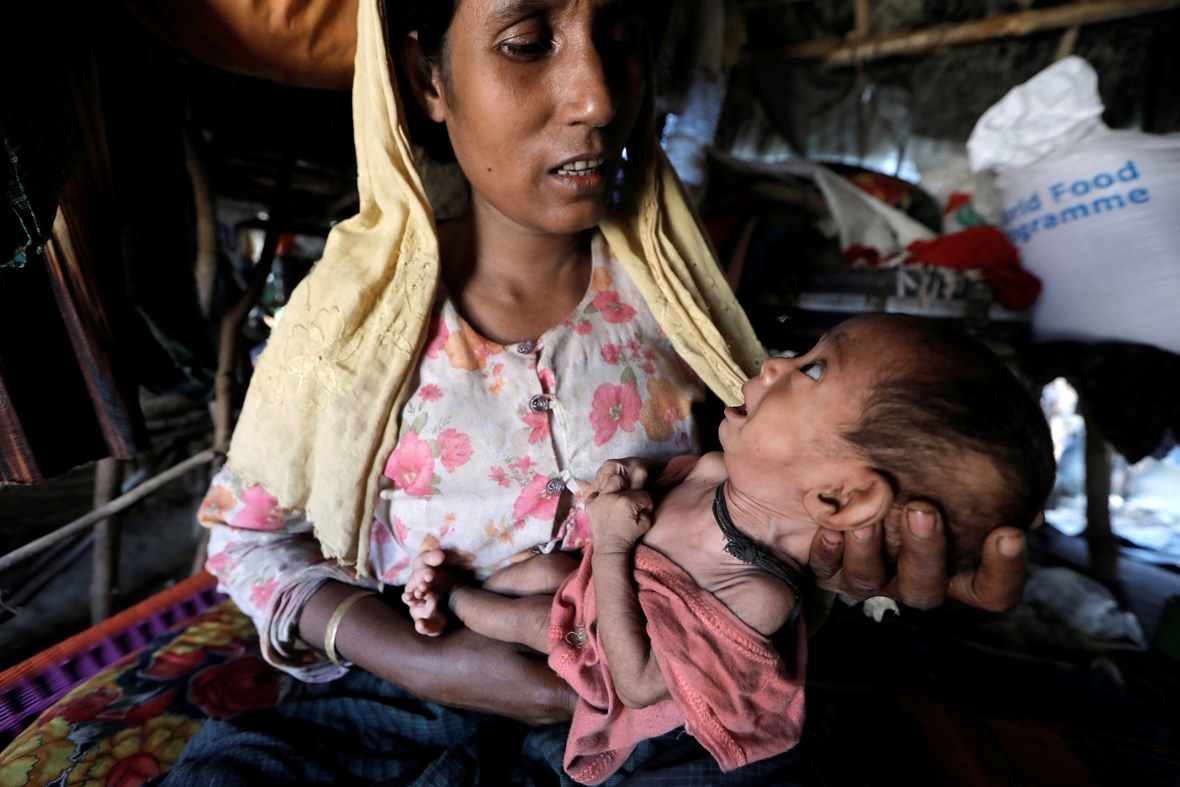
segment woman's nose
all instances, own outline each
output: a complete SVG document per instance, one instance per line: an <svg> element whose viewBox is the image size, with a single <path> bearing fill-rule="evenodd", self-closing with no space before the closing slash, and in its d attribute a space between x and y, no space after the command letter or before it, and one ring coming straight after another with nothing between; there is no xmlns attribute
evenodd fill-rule
<svg viewBox="0 0 1180 787"><path fill-rule="evenodd" d="M563 120L569 124L584 124L597 128L605 127L615 118L619 104L611 86L601 54L592 37L588 36L567 50L569 59L567 77L564 81Z"/></svg>

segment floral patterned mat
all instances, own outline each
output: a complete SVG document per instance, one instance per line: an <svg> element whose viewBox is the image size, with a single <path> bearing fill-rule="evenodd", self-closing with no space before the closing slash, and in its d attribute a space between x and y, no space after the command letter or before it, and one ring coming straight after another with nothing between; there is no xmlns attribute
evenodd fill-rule
<svg viewBox="0 0 1180 787"><path fill-rule="evenodd" d="M271 707L287 697L298 682L264 662L259 651L257 634L252 623L228 599L155 639L149 646L128 656L81 684L44 712L0 754L0 787L137 787L170 769L187 743L208 718L227 718L249 709Z"/></svg>

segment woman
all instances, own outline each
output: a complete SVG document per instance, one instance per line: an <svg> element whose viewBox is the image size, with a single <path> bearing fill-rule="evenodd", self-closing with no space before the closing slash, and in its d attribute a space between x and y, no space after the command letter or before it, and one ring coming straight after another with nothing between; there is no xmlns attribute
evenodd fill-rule
<svg viewBox="0 0 1180 787"><path fill-rule="evenodd" d="M441 545L467 551L476 574L486 574L530 550L577 549L587 536L577 491L607 457L634 455L660 460L696 449L690 405L703 396L702 381L728 402L763 354L717 271L697 225L645 124L648 103L642 22L629 3L594 0L417 2L396 29L406 86L424 115L444 128L472 190L467 216L440 226L437 233L403 133L376 0L361 2L354 93L361 213L334 229L322 262L294 295L255 377L231 447L229 471L218 477L201 511L212 527L209 567L259 627L268 660L311 682L305 696L272 711L206 725L166 783L337 783L398 779L400 783L551 783L559 779L565 726L520 727L502 716L541 726L569 719L574 695L543 663L462 629L435 639L417 637L409 620L374 595L358 595L356 586L400 585L418 548ZM941 524L930 512L916 511L902 533L899 595L927 606L946 590ZM828 586L858 595L881 587L881 526L859 539L817 539L812 567ZM712 761L690 738L666 737L643 746L615 778L639 781L651 774L688 784L675 768L695 769ZM963 586L983 588L984 605L1007 602L1024 559L1005 557L998 537L989 543L994 558ZM704 783L782 783L796 755L790 754L755 771L705 772Z"/></svg>

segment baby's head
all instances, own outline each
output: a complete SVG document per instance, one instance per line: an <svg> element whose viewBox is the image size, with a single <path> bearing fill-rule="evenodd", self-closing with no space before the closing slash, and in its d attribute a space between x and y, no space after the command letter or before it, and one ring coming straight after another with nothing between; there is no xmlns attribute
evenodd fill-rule
<svg viewBox="0 0 1180 787"><path fill-rule="evenodd" d="M915 498L927 499L941 508L947 527L951 573L977 563L986 533L1002 524L1027 528L1041 509L1054 481L1055 466L1048 426L1037 402L990 348L962 331L919 318L896 315L867 315L844 322L824 336L812 351L800 357L769 359L758 377L744 385L745 406L728 409L720 432L732 485L773 501L775 485L792 488L813 521L826 528L853 529L885 519L887 544L898 549L897 518L887 516Z"/></svg>
<svg viewBox="0 0 1180 787"><path fill-rule="evenodd" d="M866 318L866 326L888 330L899 346L906 349L897 364L884 371L870 392L858 424L843 433L844 439L861 453L867 463L889 479L895 490L895 506L919 497L932 501L941 507L947 525L949 570L953 573L977 564L985 535L1000 524L1027 529L1041 510L1054 482L1056 468L1049 428L1038 402L998 357L980 341L962 331L930 321L895 314Z"/></svg>

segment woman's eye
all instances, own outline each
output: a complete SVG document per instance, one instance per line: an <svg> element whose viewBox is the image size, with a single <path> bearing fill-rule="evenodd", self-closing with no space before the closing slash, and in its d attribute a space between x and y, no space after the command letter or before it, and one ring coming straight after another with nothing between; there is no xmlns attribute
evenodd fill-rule
<svg viewBox="0 0 1180 787"><path fill-rule="evenodd" d="M501 49L511 57L524 60L533 59L547 54L552 49L552 37L547 35L530 34L516 36L505 41L500 44Z"/></svg>
<svg viewBox="0 0 1180 787"><path fill-rule="evenodd" d="M823 368L821 364L817 363L809 363L799 367L799 371L817 381L819 381L823 373Z"/></svg>
<svg viewBox="0 0 1180 787"><path fill-rule="evenodd" d="M527 43L505 42L501 47L511 56L524 59L528 59L538 57L546 53L549 49L549 41L540 41Z"/></svg>

